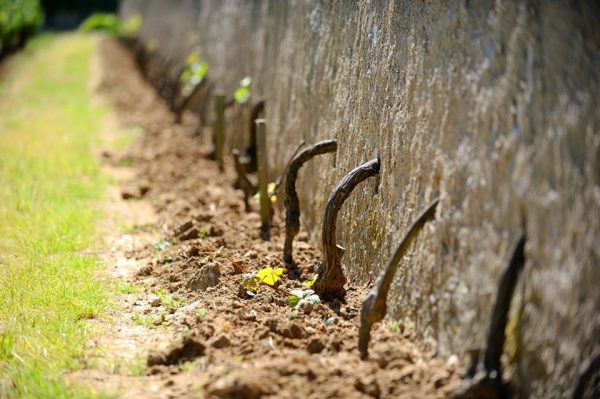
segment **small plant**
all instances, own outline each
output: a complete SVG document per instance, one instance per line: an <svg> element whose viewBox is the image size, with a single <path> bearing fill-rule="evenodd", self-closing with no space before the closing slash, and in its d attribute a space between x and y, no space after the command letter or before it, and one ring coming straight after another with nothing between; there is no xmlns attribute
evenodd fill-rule
<svg viewBox="0 0 600 399"><path fill-rule="evenodd" d="M188 97L194 92L195 88L203 82L208 72L209 68L208 62L201 60L199 54L195 53L190 53L186 58L184 70L182 72L180 76L180 82L182 86L181 93L184 97Z"/></svg>
<svg viewBox="0 0 600 399"><path fill-rule="evenodd" d="M397 333L399 330L399 324L397 320L394 320L388 323L390 324L388 325L390 332L395 333Z"/></svg>
<svg viewBox="0 0 600 399"><path fill-rule="evenodd" d="M151 316L145 316L141 314L137 311L136 311L132 314L131 318L132 322L136 325L143 326L149 326L153 324L154 320L155 319Z"/></svg>
<svg viewBox="0 0 600 399"><path fill-rule="evenodd" d="M155 39L150 39L144 43L144 50L148 53L150 54L155 52L158 49L159 45L157 40Z"/></svg>
<svg viewBox="0 0 600 399"><path fill-rule="evenodd" d="M243 104L247 102L251 94L251 90L250 90L252 82L252 78L248 76L241 80L239 86L234 93L234 100L240 104Z"/></svg>
<svg viewBox="0 0 600 399"><path fill-rule="evenodd" d="M195 313L195 314L198 319L202 319L206 316L206 312L205 309L198 309Z"/></svg>
<svg viewBox="0 0 600 399"><path fill-rule="evenodd" d="M184 306L185 306L185 300L181 298L175 298L165 293L164 292L164 291L160 289L155 292L155 293L159 298L161 303L165 308L174 309L180 308Z"/></svg>
<svg viewBox="0 0 600 399"><path fill-rule="evenodd" d="M154 243L154 248L160 251L163 251L170 247L170 243L169 242L165 240L162 240L155 244Z"/></svg>
<svg viewBox="0 0 600 399"><path fill-rule="evenodd" d="M277 268L267 267L255 272L245 274L241 285L246 291L250 296L255 296L257 292L260 284L264 284L273 287L277 284L281 277L284 271L284 268Z"/></svg>
<svg viewBox="0 0 600 399"><path fill-rule="evenodd" d="M120 294L133 294L138 292L140 288L136 286L131 284L122 283L118 283L115 288L115 291Z"/></svg>
<svg viewBox="0 0 600 399"><path fill-rule="evenodd" d="M276 188L276 182L272 182L267 185L268 195L269 195L271 199L271 203L275 203L277 201ZM260 193L257 191L253 198L257 201L260 201Z"/></svg>
<svg viewBox="0 0 600 399"><path fill-rule="evenodd" d="M142 25L142 17L139 15L135 15L123 22L120 22L118 16L112 13L94 13L80 24L79 29L84 32L101 31L127 38L132 38L138 33Z"/></svg>
<svg viewBox="0 0 600 399"><path fill-rule="evenodd" d="M140 15L136 14L125 21L119 24L118 33L119 36L127 38L131 38L137 35L143 24L143 20Z"/></svg>
<svg viewBox="0 0 600 399"><path fill-rule="evenodd" d="M288 298L288 302L291 308L297 309L308 304L321 304L320 296L316 295L314 291L310 289L307 290L292 290Z"/></svg>
<svg viewBox="0 0 600 399"><path fill-rule="evenodd" d="M309 287L313 286L313 285L318 278L319 276L318 274L314 274L312 278L303 282L303 285Z"/></svg>

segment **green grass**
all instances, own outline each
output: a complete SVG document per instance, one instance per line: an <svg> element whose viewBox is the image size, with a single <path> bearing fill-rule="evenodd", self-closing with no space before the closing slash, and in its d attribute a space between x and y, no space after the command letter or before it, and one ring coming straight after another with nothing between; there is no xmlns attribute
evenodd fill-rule
<svg viewBox="0 0 600 399"><path fill-rule="evenodd" d="M93 205L103 197L105 183L92 150L98 141L105 108L91 101L90 76L90 59L95 47L95 38L81 35L44 36L34 40L15 62L12 71L0 87L0 397L47 398L87 397L92 393L65 383L64 373L82 366L81 359L87 332L85 320L104 312L107 302L107 290L96 277L101 264L93 257L84 255L83 250L94 245L96 218L100 215Z"/></svg>

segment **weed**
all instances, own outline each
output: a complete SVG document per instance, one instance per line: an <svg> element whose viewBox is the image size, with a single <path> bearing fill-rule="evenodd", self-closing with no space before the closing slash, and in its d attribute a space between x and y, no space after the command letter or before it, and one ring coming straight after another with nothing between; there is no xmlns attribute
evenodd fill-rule
<svg viewBox="0 0 600 399"><path fill-rule="evenodd" d="M155 318L152 316L145 316L141 314L137 311L135 311L132 315L132 321L135 325L144 326L149 326L154 324Z"/></svg>
<svg viewBox="0 0 600 399"><path fill-rule="evenodd" d="M279 268L274 269L270 267L266 267L256 272L248 273L244 275L244 278L241 284L244 289L246 289L247 293L252 296L256 295L259 285L263 284L274 287L278 282L285 269Z"/></svg>
<svg viewBox="0 0 600 399"><path fill-rule="evenodd" d="M319 296L315 294L313 290L307 289L309 290L292 290L288 298L288 302L290 306L295 309L301 308L303 306L310 304L320 304L321 302Z"/></svg>
<svg viewBox="0 0 600 399"><path fill-rule="evenodd" d="M119 159L117 164L118 164L119 167L131 167L132 165L132 161L130 157L124 156Z"/></svg>
<svg viewBox="0 0 600 399"><path fill-rule="evenodd" d="M250 97L251 93L250 89L252 82L252 78L248 76L241 80L239 86L234 93L234 98L237 103L243 104L247 102Z"/></svg>
<svg viewBox="0 0 600 399"><path fill-rule="evenodd" d="M155 244L154 243L154 248L158 250L159 251L163 251L170 247L171 244L167 241L166 240L162 240Z"/></svg>
<svg viewBox="0 0 600 399"><path fill-rule="evenodd" d="M133 294L139 292L140 289L141 288L132 284L123 283L119 282L119 283L115 284L114 291L119 294Z"/></svg>
<svg viewBox="0 0 600 399"><path fill-rule="evenodd" d="M209 69L209 65L206 61L202 61L198 53L191 53L186 57L186 61L184 69L180 77L180 81L182 84L182 95L186 97L192 94L196 88L204 81Z"/></svg>
<svg viewBox="0 0 600 399"><path fill-rule="evenodd" d="M185 306L186 302L184 298L175 298L165 293L160 289L155 292L155 293L159 298L163 306L168 309L177 309Z"/></svg>
<svg viewBox="0 0 600 399"><path fill-rule="evenodd" d="M398 333L399 329L399 323L397 320L393 320L389 322L388 327L391 333Z"/></svg>
<svg viewBox="0 0 600 399"><path fill-rule="evenodd" d="M94 39L75 35L45 35L33 40L29 46L30 51L17 55L14 68L0 90L0 232L0 251L3 257L0 272L0 326L0 397L61 398L88 397L87 392L67 384L63 379L66 371L80 367L88 329L84 320L102 314L105 308L108 290L96 277L100 264L94 257L82 254L93 243L96 220L99 215L94 203L102 198L105 182L91 148L99 140L102 120L106 111L101 105L92 103L89 82L90 58L94 49Z"/></svg>
<svg viewBox="0 0 600 399"><path fill-rule="evenodd" d="M202 319L206 316L206 312L205 309L198 309L195 314L198 319Z"/></svg>

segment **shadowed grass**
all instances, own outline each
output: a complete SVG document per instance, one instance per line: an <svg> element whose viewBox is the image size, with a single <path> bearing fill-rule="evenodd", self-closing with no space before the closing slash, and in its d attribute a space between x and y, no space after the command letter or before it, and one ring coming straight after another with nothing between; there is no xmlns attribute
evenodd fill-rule
<svg viewBox="0 0 600 399"><path fill-rule="evenodd" d="M100 265L94 257L81 254L92 243L97 212L93 203L102 197L104 182L91 148L97 142L105 109L91 102L90 75L90 58L95 46L93 37L77 35L44 36L34 40L26 51L16 59L11 72L0 89L0 397L54 398L87 397L90 393L66 384L63 377L65 372L79 367L86 334L85 319L93 318L105 308L107 291L94 275Z"/></svg>

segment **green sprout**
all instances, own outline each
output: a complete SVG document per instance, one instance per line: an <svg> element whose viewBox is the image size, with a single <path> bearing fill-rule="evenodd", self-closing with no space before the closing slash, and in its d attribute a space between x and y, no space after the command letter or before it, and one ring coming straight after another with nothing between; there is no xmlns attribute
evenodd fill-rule
<svg viewBox="0 0 600 399"><path fill-rule="evenodd" d="M120 36L127 38L131 38L137 35L143 24L143 20L141 16L136 14L120 24L118 28L118 32Z"/></svg>
<svg viewBox="0 0 600 399"><path fill-rule="evenodd" d="M252 82L252 78L248 76L240 80L240 85L234 93L234 97L235 101L241 104L246 103L249 98L251 93L250 89Z"/></svg>
<svg viewBox="0 0 600 399"><path fill-rule="evenodd" d="M185 67L180 77L180 80L183 85L182 90L182 94L187 97L193 92L196 87L202 83L208 73L209 67L208 62L201 60L199 54L195 53L190 53L186 58Z"/></svg>
<svg viewBox="0 0 600 399"><path fill-rule="evenodd" d="M170 245L170 243L169 242L165 240L162 240L155 244L154 243L154 248L160 251L166 250Z"/></svg>
<svg viewBox="0 0 600 399"><path fill-rule="evenodd" d="M310 279L303 282L303 285L307 287L309 287L313 286L319 275L318 274L314 274Z"/></svg>
<svg viewBox="0 0 600 399"><path fill-rule="evenodd" d="M278 282L283 274L284 270L283 268L275 268L267 267L255 272L245 274L241 284L243 288L247 291L248 295L253 296L257 294L258 288L260 284L265 284L271 286L275 286Z"/></svg>
<svg viewBox="0 0 600 399"><path fill-rule="evenodd" d="M310 289L306 290L292 290L288 299L289 306L295 309L301 308L303 306L309 304L320 304L321 302L320 298L313 290Z"/></svg>

